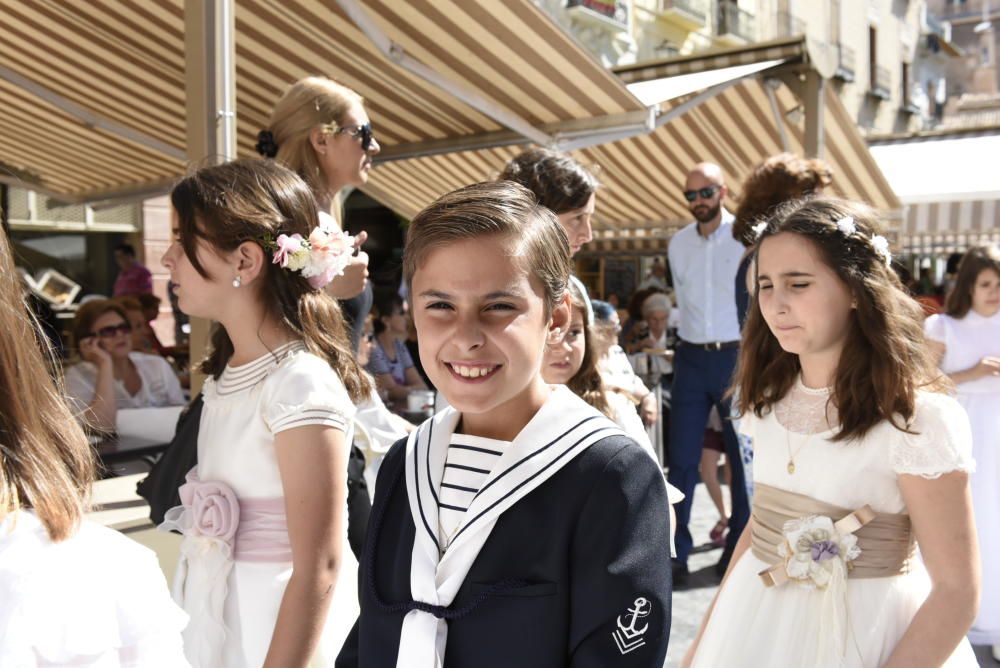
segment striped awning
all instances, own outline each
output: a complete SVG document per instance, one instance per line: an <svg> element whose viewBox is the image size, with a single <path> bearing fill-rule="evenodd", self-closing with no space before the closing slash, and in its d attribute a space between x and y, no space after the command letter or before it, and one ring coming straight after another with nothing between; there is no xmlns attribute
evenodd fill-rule
<svg viewBox="0 0 1000 668"><path fill-rule="evenodd" d="M159 191L187 168L184 0L77 2L42 0L0 0L4 45L0 52L0 86L7 128L0 135L0 179L71 200L89 200ZM579 132L643 121L647 111L612 73L607 71L530 0L364 0L359 5L394 45L470 95L551 135L568 129ZM292 81L310 74L326 74L363 94L379 140L388 154L395 148L460 147L464 139L508 131L495 118L389 60L341 9L342 0L235 0L235 27L238 154L249 155L275 101ZM416 188L402 212L412 212L432 194ZM377 178L370 191L376 197L393 183ZM410 180L428 178L417 173Z"/></svg>
<svg viewBox="0 0 1000 668"><path fill-rule="evenodd" d="M804 153L804 136L799 101L784 84L774 90L777 114L773 112L765 85L759 77L748 78L684 113L653 132L572 152L582 163L597 167L603 186L598 192L595 228L620 230L684 225L691 218L681 194L687 171L696 163L707 160L717 162L724 170L735 201L739 196L739 185L760 160L783 151ZM406 216L412 216L439 195L464 184L494 177L523 146L510 146L486 150L468 151L388 162L373 171L370 182L371 194ZM825 157L834 171L833 193L866 202L884 211L897 211L901 206L870 154L851 117L829 86L825 95ZM687 96L664 106L664 113L687 102Z"/></svg>
<svg viewBox="0 0 1000 668"><path fill-rule="evenodd" d="M900 232L902 246L909 248L949 247L973 245L984 239L996 240L1000 232L1000 180L996 176L995 161L1000 148L1000 131L995 129L967 131L956 130L934 131L903 137L884 137L871 140L871 152L906 207L906 214Z"/></svg>

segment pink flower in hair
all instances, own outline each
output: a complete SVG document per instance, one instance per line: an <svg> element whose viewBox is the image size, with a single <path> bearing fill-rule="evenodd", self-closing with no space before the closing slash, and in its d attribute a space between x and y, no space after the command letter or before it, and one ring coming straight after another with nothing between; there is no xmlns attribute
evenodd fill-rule
<svg viewBox="0 0 1000 668"><path fill-rule="evenodd" d="M283 268L288 266L290 256L301 250L303 245L303 240L301 234L294 234L290 236L285 234L280 234L276 241L277 249L274 253L273 260L273 264L278 264Z"/></svg>

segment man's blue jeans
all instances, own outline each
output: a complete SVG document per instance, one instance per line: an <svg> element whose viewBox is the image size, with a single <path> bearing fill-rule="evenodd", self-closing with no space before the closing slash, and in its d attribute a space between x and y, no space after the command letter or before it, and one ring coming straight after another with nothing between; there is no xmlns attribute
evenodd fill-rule
<svg viewBox="0 0 1000 668"><path fill-rule="evenodd" d="M688 527L695 488L700 479L699 468L707 420L712 406L717 406L722 421L726 455L732 471L731 491L732 503L726 552L731 553L749 518L749 508L742 460L736 435L731 422L729 401L723 397L730 384L739 349L708 351L698 347L681 345L676 349L671 399L668 481L684 493L686 498L675 505L677 524L675 542L678 562L685 565L693 547L693 540Z"/></svg>

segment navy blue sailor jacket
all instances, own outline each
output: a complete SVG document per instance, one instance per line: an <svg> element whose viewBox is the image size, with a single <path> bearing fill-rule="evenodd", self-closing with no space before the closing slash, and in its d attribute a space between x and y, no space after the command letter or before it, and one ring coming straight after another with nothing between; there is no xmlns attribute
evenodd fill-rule
<svg viewBox="0 0 1000 668"><path fill-rule="evenodd" d="M410 588L411 560L416 528L409 504L405 476L406 439L397 442L385 457L380 469L359 579L361 614L336 660L336 668L428 668L399 657L402 622L410 609L429 609L436 617L448 620L444 668L552 668L663 667L671 624L671 579L670 532L667 493L660 467L638 444L623 435L611 435L595 442L499 516L449 607L440 608L413 601Z"/></svg>

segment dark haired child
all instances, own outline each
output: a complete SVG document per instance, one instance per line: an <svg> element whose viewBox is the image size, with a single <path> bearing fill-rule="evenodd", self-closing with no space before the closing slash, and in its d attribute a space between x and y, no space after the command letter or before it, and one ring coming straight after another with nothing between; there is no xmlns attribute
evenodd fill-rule
<svg viewBox="0 0 1000 668"><path fill-rule="evenodd" d="M338 666L438 668L536 666L663 666L669 636L671 583L666 489L661 470L647 453L605 416L563 386L548 386L540 376L544 347L561 339L571 320L566 290L570 269L569 245L554 216L520 185L503 181L468 186L443 197L415 217L408 232L404 266L424 369L451 406L430 419L387 454L380 468L361 577L361 616L337 662Z"/></svg>
<svg viewBox="0 0 1000 668"><path fill-rule="evenodd" d="M975 614L979 588L978 559L968 483L972 463L969 422L957 402L941 392L945 384L933 366L922 336L920 308L907 296L892 269L888 240L879 234L877 215L867 206L826 197L787 204L755 229L756 280L735 379L739 393L740 431L753 440L755 493L751 519L739 540L727 573L684 665L716 667L726 665L840 667L977 666L965 636Z"/></svg>
<svg viewBox="0 0 1000 668"><path fill-rule="evenodd" d="M356 562L347 542L346 474L355 405L371 394L370 380L356 362L337 303L322 288L345 269L354 251L353 240L335 228L320 225L312 192L296 174L272 161L240 161L202 169L179 182L171 194L176 238L163 257L182 310L192 316L215 319L219 324L202 371L209 375L203 388L204 405L199 423L197 467L180 490L182 505L168 511L163 527L184 532L174 594L192 618L184 637L186 655L195 668L330 666L357 613Z"/></svg>

